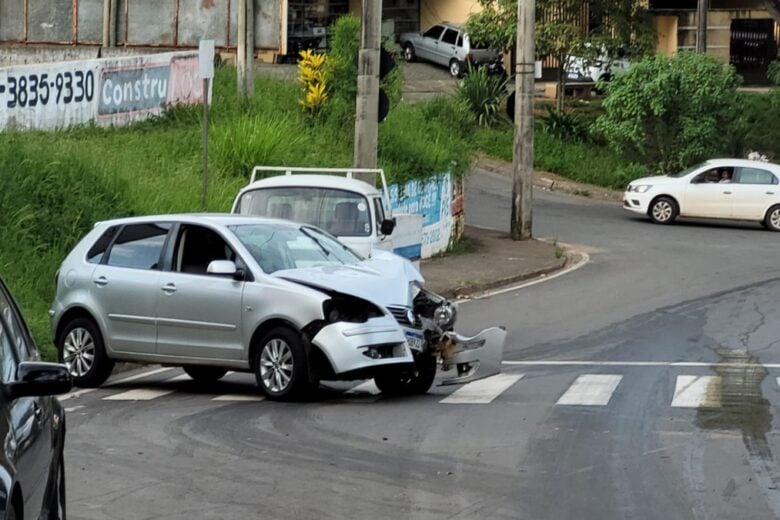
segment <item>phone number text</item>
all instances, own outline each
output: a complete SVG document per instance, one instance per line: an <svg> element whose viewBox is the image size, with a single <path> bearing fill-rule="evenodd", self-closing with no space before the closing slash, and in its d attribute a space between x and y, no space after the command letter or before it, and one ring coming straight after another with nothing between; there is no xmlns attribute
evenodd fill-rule
<svg viewBox="0 0 780 520"><path fill-rule="evenodd" d="M65 72L53 74L46 73L36 74L14 75L8 74L6 84L0 83L0 95L7 94L6 106L10 108L21 107L34 107L38 105L46 105L50 103L63 104L79 103L85 101L90 102L94 97L95 83L93 70L83 71Z"/></svg>

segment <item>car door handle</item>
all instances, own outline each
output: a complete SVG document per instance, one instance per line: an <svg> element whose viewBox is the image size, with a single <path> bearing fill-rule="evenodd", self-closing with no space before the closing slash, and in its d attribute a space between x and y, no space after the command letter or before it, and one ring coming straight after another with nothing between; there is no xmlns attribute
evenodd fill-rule
<svg viewBox="0 0 780 520"><path fill-rule="evenodd" d="M775 193L776 192L768 191L765 193L768 195L774 195Z"/></svg>
<svg viewBox="0 0 780 520"><path fill-rule="evenodd" d="M109 283L106 277L102 276L101 276L94 280L95 285L99 286L101 287L106 285Z"/></svg>
<svg viewBox="0 0 780 520"><path fill-rule="evenodd" d="M723 193L727 195L733 194L731 193L733 192L728 191L724 191Z"/></svg>
<svg viewBox="0 0 780 520"><path fill-rule="evenodd" d="M170 294L175 293L177 289L174 283L167 283L161 287L162 291L166 293L166 294Z"/></svg>

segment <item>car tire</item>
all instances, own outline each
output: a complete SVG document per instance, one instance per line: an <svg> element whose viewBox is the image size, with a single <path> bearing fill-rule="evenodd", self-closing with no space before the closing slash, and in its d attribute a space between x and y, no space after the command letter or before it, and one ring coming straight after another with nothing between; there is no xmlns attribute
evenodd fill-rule
<svg viewBox="0 0 780 520"><path fill-rule="evenodd" d="M463 66L461 62L453 57L449 64L449 72L453 78L461 78L463 75Z"/></svg>
<svg viewBox="0 0 780 520"><path fill-rule="evenodd" d="M775 205L768 210L766 214L765 218L763 222L764 226L768 229L775 232L780 231L780 205Z"/></svg>
<svg viewBox="0 0 780 520"><path fill-rule="evenodd" d="M207 366L184 366L182 368L187 375L195 381L199 383L212 383L217 381L223 377L227 372L228 370L224 368Z"/></svg>
<svg viewBox="0 0 780 520"><path fill-rule="evenodd" d="M7 512L6 513L5 519L8 520L17 520L18 517L17 512L17 507L19 507L15 504L11 504L11 506Z"/></svg>
<svg viewBox="0 0 780 520"><path fill-rule="evenodd" d="M82 387L97 387L106 381L111 374L115 363L107 356L102 336L97 326L91 319L83 318L77 318L66 325L61 334L58 343L59 361L67 366L73 378L74 385Z"/></svg>
<svg viewBox="0 0 780 520"><path fill-rule="evenodd" d="M415 357L414 367L411 373L387 373L379 375L374 378L374 382L377 387L383 394L392 396L403 395L424 394L429 390L433 383L435 378L437 366L437 362L434 356L427 354L421 354Z"/></svg>
<svg viewBox="0 0 780 520"><path fill-rule="evenodd" d="M54 487L50 496L50 502L48 506L48 513L47 520L64 520L67 518L66 509L66 493L64 455L60 452L57 470L57 475L53 484Z"/></svg>
<svg viewBox="0 0 780 520"><path fill-rule="evenodd" d="M676 202L671 197L661 196L652 201L648 210L648 214L652 221L657 224L661 224L665 225L670 224L675 220L679 213L679 209Z"/></svg>
<svg viewBox="0 0 780 520"><path fill-rule="evenodd" d="M309 380L308 361L302 338L299 333L285 327L276 327L263 336L255 351L254 368L256 380L258 385L271 400L293 400L307 397L317 384Z"/></svg>
<svg viewBox="0 0 780 520"><path fill-rule="evenodd" d="M404 60L407 62L412 62L416 61L416 53L414 47L410 42L404 47L403 54Z"/></svg>

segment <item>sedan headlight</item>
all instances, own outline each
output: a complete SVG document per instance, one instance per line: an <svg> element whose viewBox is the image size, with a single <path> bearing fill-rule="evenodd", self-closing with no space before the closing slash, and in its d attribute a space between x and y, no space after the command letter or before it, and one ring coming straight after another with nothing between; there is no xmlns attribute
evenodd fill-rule
<svg viewBox="0 0 780 520"><path fill-rule="evenodd" d="M435 309L432 320L436 326L444 330L451 328L454 324L457 314L455 306L449 303L445 303Z"/></svg>
<svg viewBox="0 0 780 520"><path fill-rule="evenodd" d="M369 319L383 316L384 312L379 307L368 301L360 298L344 295L337 295L323 303L323 315L327 323L347 322L356 323L364 323Z"/></svg>
<svg viewBox="0 0 780 520"><path fill-rule="evenodd" d="M629 185L628 189L626 190L629 192L644 193L648 191L652 186L650 185Z"/></svg>

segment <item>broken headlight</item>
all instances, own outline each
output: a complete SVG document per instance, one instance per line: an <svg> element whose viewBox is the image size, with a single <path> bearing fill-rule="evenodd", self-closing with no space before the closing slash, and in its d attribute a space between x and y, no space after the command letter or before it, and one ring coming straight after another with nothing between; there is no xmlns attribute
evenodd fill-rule
<svg viewBox="0 0 780 520"><path fill-rule="evenodd" d="M363 323L372 318L380 317L384 315L383 311L379 307L368 301L355 297L343 295L336 295L323 303L323 315L327 323L347 322L354 323Z"/></svg>
<svg viewBox="0 0 780 520"><path fill-rule="evenodd" d="M452 328L455 322L457 314L455 306L449 302L445 302L434 310L432 321L438 327L443 330L448 330Z"/></svg>

